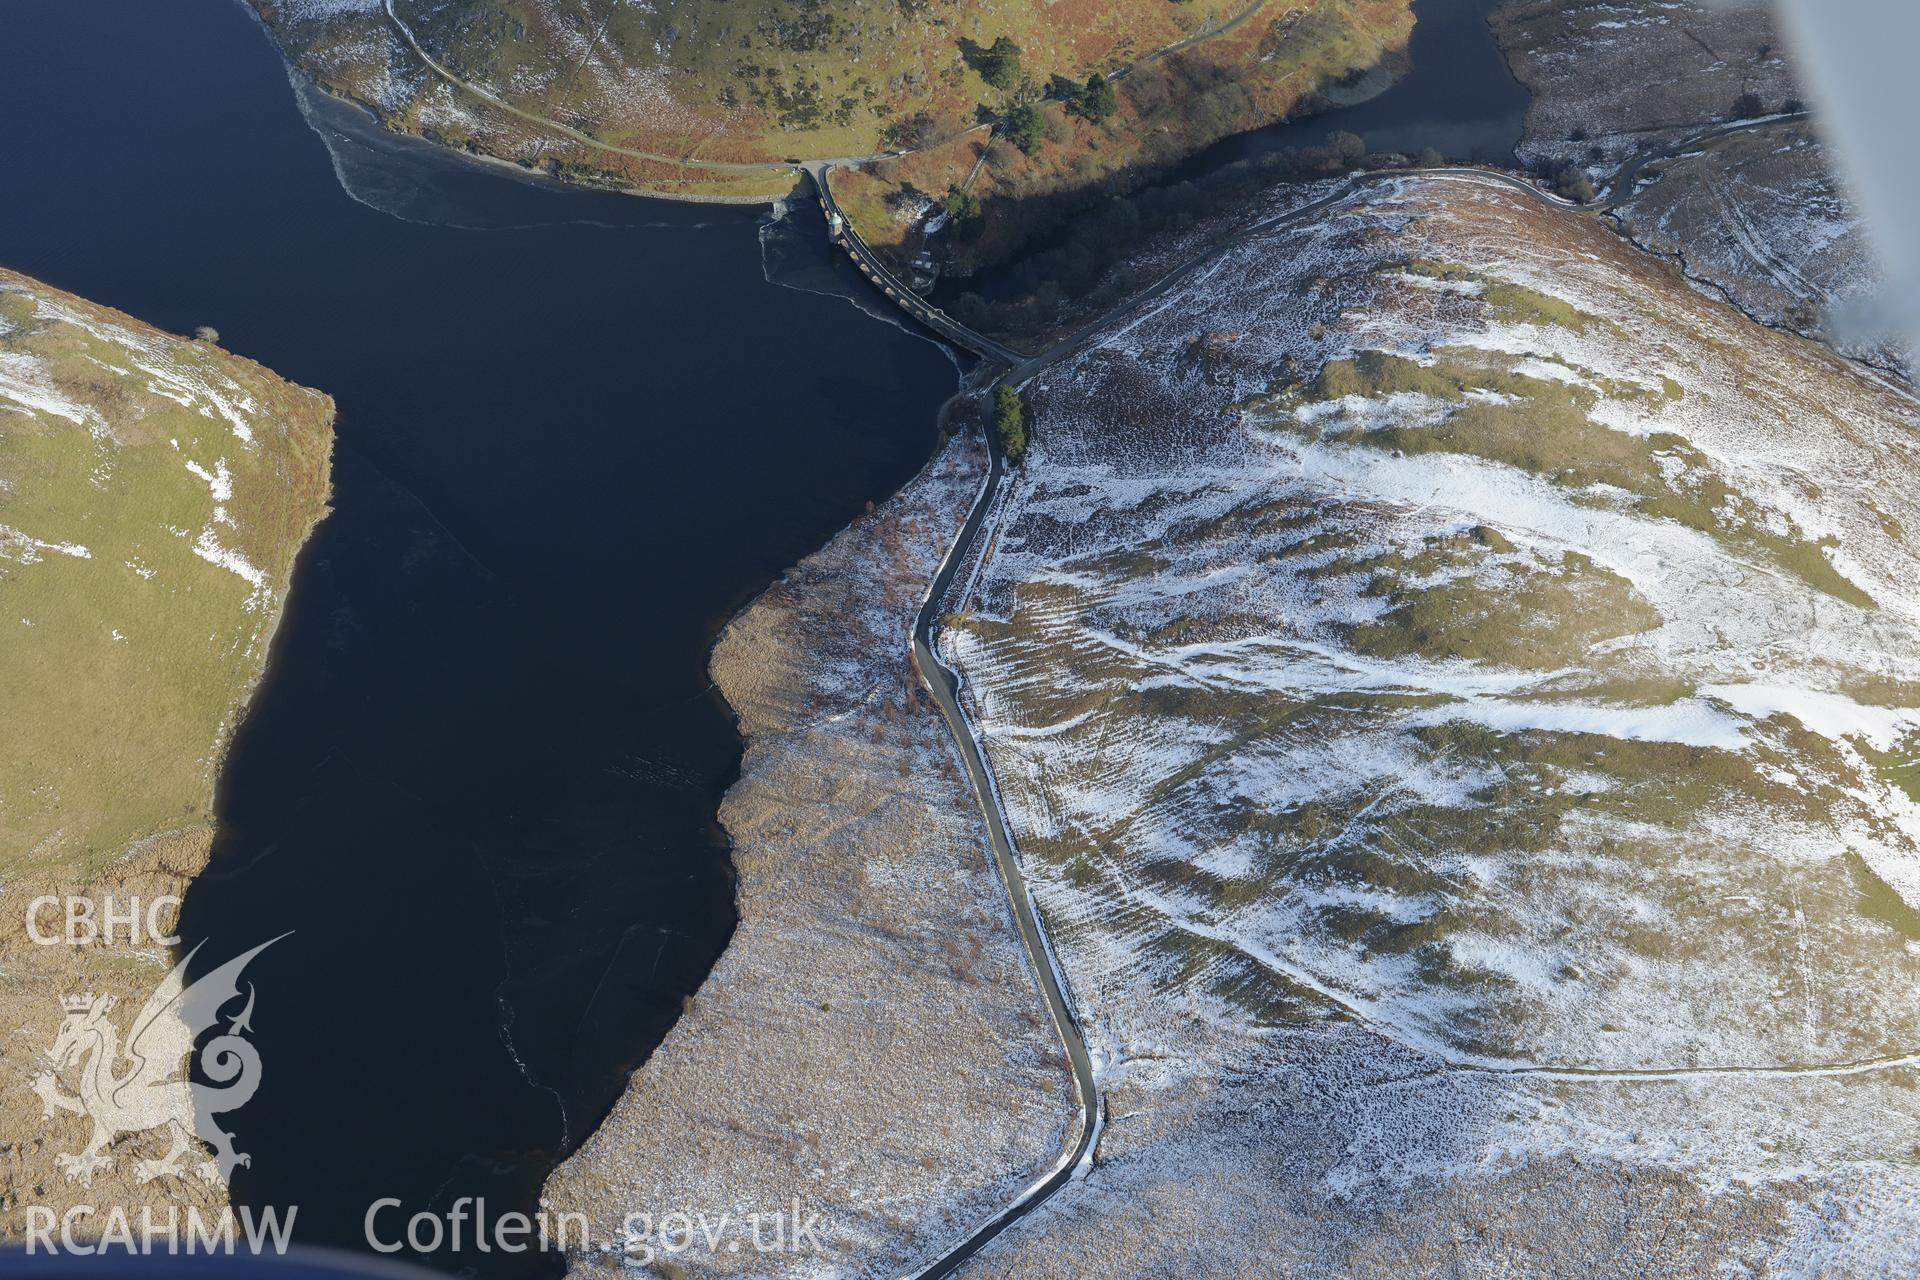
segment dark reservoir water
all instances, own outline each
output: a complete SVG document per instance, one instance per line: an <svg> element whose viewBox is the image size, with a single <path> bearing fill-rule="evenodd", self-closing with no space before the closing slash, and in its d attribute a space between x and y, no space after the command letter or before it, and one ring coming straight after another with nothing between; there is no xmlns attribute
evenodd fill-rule
<svg viewBox="0 0 1920 1280"><path fill-rule="evenodd" d="M722 950L733 922L725 841L712 822L740 745L704 671L714 630L756 590L909 475L931 449L934 407L953 387L953 367L935 347L848 306L840 290L876 308L853 272L827 255L811 204L770 229L762 211L672 204L555 188L383 135L348 108L296 96L265 33L233 0L11 0L0 45L0 262L178 332L211 323L229 348L336 397L335 508L304 554L269 674L227 763L214 868L190 892L183 929L217 960L294 929L254 964L254 1037L266 1066L259 1095L224 1120L254 1159L233 1188L240 1202L297 1206L300 1238L361 1248L368 1204L394 1196L405 1214L484 1195L491 1214L530 1207L553 1160L588 1133ZM1180 168L1178 179L1348 129L1377 149L1509 161L1526 102L1487 33L1488 0L1417 0L1410 73L1372 101L1227 140ZM430 1261L496 1275L529 1265L470 1251Z"/></svg>
<svg viewBox="0 0 1920 1280"><path fill-rule="evenodd" d="M230 0L11 0L0 45L0 262L177 332L211 323L228 347L337 399L334 510L302 557L269 676L229 757L214 868L190 892L182 931L219 960L292 929L250 969L264 1082L253 1102L223 1118L253 1159L233 1188L241 1202L297 1206L300 1238L359 1247L368 1204L397 1196L408 1213L483 1194L492 1214L529 1207L554 1157L588 1132L722 950L733 922L728 861L713 818L740 746L704 669L715 628L769 580L907 477L931 450L935 407L955 383L944 353L831 297L766 282L760 211L684 205L557 189L379 136L336 105L317 114L340 160L302 114L276 51L249 13ZM822 237L785 236L782 271L833 289ZM511 1259L467 1253L434 1262L498 1272Z"/></svg>
<svg viewBox="0 0 1920 1280"><path fill-rule="evenodd" d="M1512 165L1530 95L1512 76L1486 22L1500 0L1414 0L1415 25L1408 46L1409 67L1387 90L1365 101L1309 117L1230 137L1194 156L1177 170L1175 178L1192 178L1227 163L1286 148L1323 144L1330 131L1341 130L1361 135L1372 151L1415 155L1430 146L1449 159Z"/></svg>
<svg viewBox="0 0 1920 1280"><path fill-rule="evenodd" d="M1148 186L1171 190L1184 182L1203 186L1210 176L1230 176L1275 153L1322 146L1334 130L1359 134L1372 152L1417 155L1430 146L1448 160L1513 166L1530 96L1509 71L1487 21L1501 0L1413 0L1415 22L1401 74L1387 89L1363 101L1225 138L1153 177ZM964 276L945 277L930 295L937 305L951 308L968 292L1003 303L1030 292L1057 269L1045 256L1073 243L1077 223L1068 219L1027 241L1018 259ZM1253 171L1259 183L1281 180L1285 167Z"/></svg>

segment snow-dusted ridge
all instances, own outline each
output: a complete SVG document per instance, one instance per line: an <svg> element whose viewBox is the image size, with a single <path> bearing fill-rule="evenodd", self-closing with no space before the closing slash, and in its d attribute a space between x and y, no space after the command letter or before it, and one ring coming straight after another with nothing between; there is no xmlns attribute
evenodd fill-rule
<svg viewBox="0 0 1920 1280"><path fill-rule="evenodd" d="M944 632L1082 1011L1116 1118L1088 1190L1064 1193L1044 1249L1086 1248L1073 1213L1132 1215L1148 1190L1213 1177L1268 1207L1363 1195L1308 1230L1352 1233L1409 1189L1466 1198L1569 1159L1662 1179L1710 1221L1761 1211L1779 1232L1821 1194L1870 1185L1875 1212L1920 1222L1910 1151L1920 1131L1911 1089L1920 1025L1920 810L1901 784L1920 709L1920 558L1912 544L1915 404L1816 346L1757 327L1594 225L1483 185L1409 180L1354 197L1321 221L1233 249L1035 380L1036 446L958 621ZM1261 1186L1216 1161L1242 1138L1210 1108L1229 1080L1259 1099L1321 1093L1358 1074L1376 1081L1333 1107L1351 1138L1337 1153L1280 1115L1272 1149L1299 1159ZM1750 1232L1744 1245L1710 1241L1715 1264L1765 1256L1792 1274L1801 1256ZM1589 1212L1610 1171L1543 1196L1565 1212ZM1158 1245L1109 1257L1126 1274L1184 1255Z"/></svg>

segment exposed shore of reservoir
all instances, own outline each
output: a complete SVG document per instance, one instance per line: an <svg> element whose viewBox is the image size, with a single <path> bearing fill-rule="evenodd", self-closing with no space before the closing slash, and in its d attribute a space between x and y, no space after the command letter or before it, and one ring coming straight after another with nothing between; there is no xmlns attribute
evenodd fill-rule
<svg viewBox="0 0 1920 1280"><path fill-rule="evenodd" d="M1001 1207L1058 1157L1074 1113L1072 1085L988 858L987 837L950 739L909 664L908 634L926 587L985 477L985 450L973 435L948 441L916 478L770 587L724 630L711 664L747 743L741 775L720 810L738 873L738 927L711 975L597 1132L549 1179L544 1199L553 1210L586 1212L598 1241L618 1240L628 1214L728 1217L734 1223L796 1205L818 1216L821 1247L735 1256L736 1235L671 1256L678 1275L796 1275L906 1270ZM579 1259L620 1270L619 1257Z"/></svg>

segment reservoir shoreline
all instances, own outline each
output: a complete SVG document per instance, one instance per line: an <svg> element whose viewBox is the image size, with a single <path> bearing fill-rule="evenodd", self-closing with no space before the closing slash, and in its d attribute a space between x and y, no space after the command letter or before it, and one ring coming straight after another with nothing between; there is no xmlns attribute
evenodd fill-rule
<svg viewBox="0 0 1920 1280"><path fill-rule="evenodd" d="M617 199L384 133L381 147L302 116L280 51L257 22L214 0L155 10L131 0L29 0L0 68L0 109L24 123L0 144L8 163L41 175L33 196L0 209L0 245L10 266L173 332L213 324L228 347L336 401L333 511L306 544L266 671L234 733L217 789L218 848L187 896L181 933L226 953L294 931L254 962L261 1091L227 1121L255 1162L235 1176L236 1204L300 1205L299 1240L362 1248L365 1207L392 1195L411 1213L482 1195L498 1210L531 1205L555 1157L589 1130L704 978L732 930L733 874L714 815L744 748L705 671L716 631L783 571L909 479L932 452L934 411L955 383L944 351L831 298L767 282L758 209ZM788 267L854 292L823 238L793 236ZM488 1275L545 1272L495 1253ZM735 373L739 351L755 351L756 379Z"/></svg>

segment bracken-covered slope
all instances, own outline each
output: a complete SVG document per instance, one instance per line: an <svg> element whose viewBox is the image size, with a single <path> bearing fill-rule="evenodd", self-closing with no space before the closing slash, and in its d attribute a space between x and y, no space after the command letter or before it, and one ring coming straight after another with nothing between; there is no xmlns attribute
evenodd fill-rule
<svg viewBox="0 0 1920 1280"><path fill-rule="evenodd" d="M1046 89L1056 74L1083 83L1090 73L1154 61L1121 85L1120 114L1112 130L1080 129L1057 107L1050 109L1059 150L1080 167L1051 184L1070 187L1147 157L1159 160L1286 113L1340 78L1372 68L1404 48L1412 20L1409 0L1190 0L656 0L390 0L294 0L254 0L255 6L300 67L331 91L366 104L396 127L454 145L563 173L666 193L763 197L784 194L795 178L782 160L860 157L950 139ZM1002 72L986 54L1001 38L1014 42L1020 56ZM972 150L947 156L964 172L975 160Z"/></svg>
<svg viewBox="0 0 1920 1280"><path fill-rule="evenodd" d="M986 1264L1040 1276L1070 1258L1098 1257L1102 1274L1273 1274L1290 1266L1365 1275L1446 1263L1466 1274L1704 1273L1725 1262L1808 1272L1835 1247L1853 1275L1916 1262L1920 1131L1920 810L1907 791L1920 724L1920 441L1915 403L1814 344L1755 325L1593 223L1474 180L1411 180L1339 206L1323 222L1239 245L1032 386L1037 444L1000 510L993 550L944 631L1096 1047L1113 1116L1095 1173Z"/></svg>

